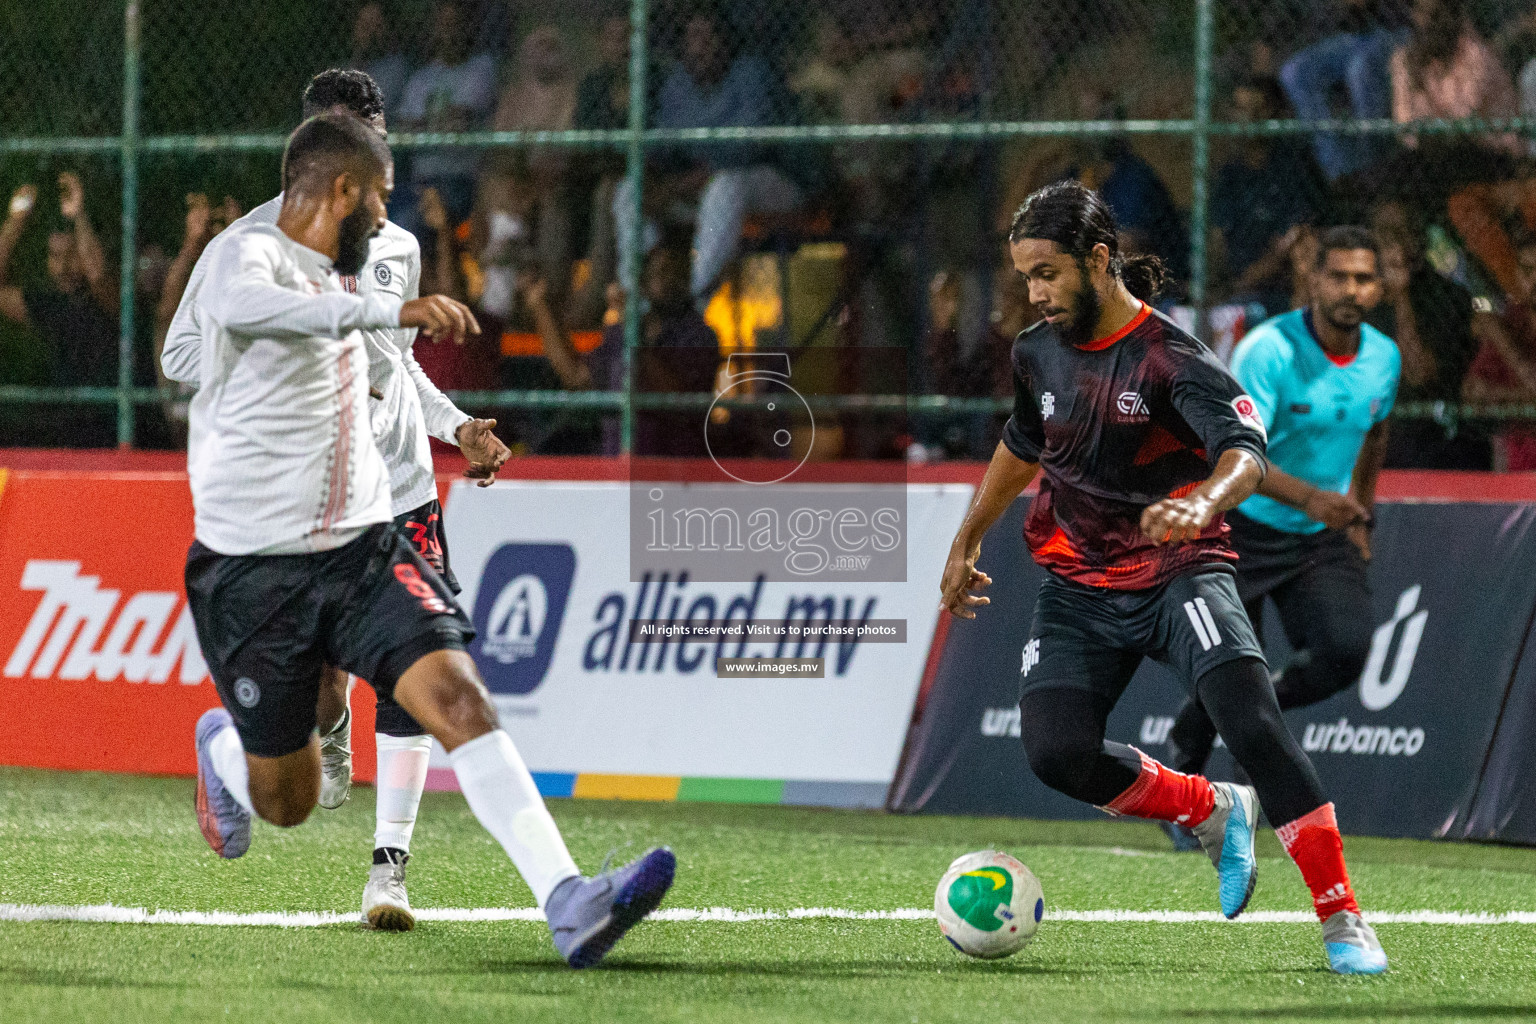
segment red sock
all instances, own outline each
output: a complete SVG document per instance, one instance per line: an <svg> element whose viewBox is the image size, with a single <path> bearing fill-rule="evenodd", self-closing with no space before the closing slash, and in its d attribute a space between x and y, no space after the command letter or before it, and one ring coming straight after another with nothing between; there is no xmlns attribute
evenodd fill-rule
<svg viewBox="0 0 1536 1024"><path fill-rule="evenodd" d="M1320 920L1325 920L1336 912L1347 910L1358 914L1360 910L1350 883L1342 851L1342 840L1337 826L1333 803L1328 803L1275 830L1287 852L1297 864L1313 896L1315 910Z"/></svg>
<svg viewBox="0 0 1536 1024"><path fill-rule="evenodd" d="M1141 771L1136 781L1103 809L1115 814L1174 822L1192 827L1206 821L1214 807L1214 794L1210 782L1202 776L1183 774L1166 767L1134 747L1141 760Z"/></svg>

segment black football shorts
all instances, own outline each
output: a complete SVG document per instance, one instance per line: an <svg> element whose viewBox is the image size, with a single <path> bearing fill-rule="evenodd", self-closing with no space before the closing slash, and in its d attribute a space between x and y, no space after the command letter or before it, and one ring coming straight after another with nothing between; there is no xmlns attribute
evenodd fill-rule
<svg viewBox="0 0 1536 1024"><path fill-rule="evenodd" d="M1210 564L1190 570L1157 587L1130 592L1096 588L1051 575L1040 587L1031 631L1023 652L1020 695L1047 688L1073 688L1091 691L1118 700L1144 656L1168 666L1193 693L1196 681L1213 669L1238 658L1263 658L1262 650L1238 596L1232 569L1224 564Z"/></svg>
<svg viewBox="0 0 1536 1024"><path fill-rule="evenodd" d="M418 508L395 517L394 523L406 540L414 546L417 552L437 573L447 585L454 595L458 595L462 590L451 568L446 537L443 527L442 510L438 500L432 499Z"/></svg>
<svg viewBox="0 0 1536 1024"><path fill-rule="evenodd" d="M303 749L316 725L315 714L322 666L329 663L367 680L381 697L390 696L401 674L425 654L444 649L463 650L475 632L443 581L390 522L373 526L351 542L333 550L309 554L225 556L194 542L188 554L185 576L187 594L202 649L224 706L231 714L247 753L276 758Z"/></svg>

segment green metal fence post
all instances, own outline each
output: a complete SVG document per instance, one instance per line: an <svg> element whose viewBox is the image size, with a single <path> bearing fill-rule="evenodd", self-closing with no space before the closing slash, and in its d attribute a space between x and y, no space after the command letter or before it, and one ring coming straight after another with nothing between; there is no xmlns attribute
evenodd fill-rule
<svg viewBox="0 0 1536 1024"><path fill-rule="evenodd" d="M621 266L627 254L636 268L640 267L644 248L644 235L642 206L645 148L643 138L647 105L648 25L648 0L632 0L629 76L629 97L626 183L630 190L631 214L637 227L632 239L633 251L629 254L619 253ZM632 454L634 439L634 408L636 353L640 343L640 322L641 300L637 277L636 286L626 290L624 313L624 346L622 362L623 398L621 409L621 452L626 456Z"/></svg>
<svg viewBox="0 0 1536 1024"><path fill-rule="evenodd" d="M137 166L140 69L140 0L126 0L124 27L123 121L120 143L122 185L121 225L119 352L117 395L117 438L120 447L131 447L134 433L133 372L134 342L134 309L136 274Z"/></svg>
<svg viewBox="0 0 1536 1024"><path fill-rule="evenodd" d="M1192 133L1192 187L1190 227L1190 301L1195 311L1195 334L1204 339L1208 322L1207 293L1207 247L1209 142L1213 35L1213 0L1196 0L1196 32L1194 118Z"/></svg>

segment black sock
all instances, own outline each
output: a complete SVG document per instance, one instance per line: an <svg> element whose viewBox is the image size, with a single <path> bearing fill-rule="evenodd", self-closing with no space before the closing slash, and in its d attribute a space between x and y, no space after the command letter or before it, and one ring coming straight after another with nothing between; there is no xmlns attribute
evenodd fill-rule
<svg viewBox="0 0 1536 1024"><path fill-rule="evenodd" d="M1246 658L1222 664L1199 678L1197 694L1237 762L1250 775L1267 819L1277 828L1316 809L1327 801L1311 762L1286 728L1263 662L1256 658Z"/></svg>
<svg viewBox="0 0 1536 1024"><path fill-rule="evenodd" d="M1173 749L1173 755L1170 759L1170 767L1184 774L1203 774L1217 735L1216 728L1203 706L1191 697L1180 711L1168 735L1168 740Z"/></svg>
<svg viewBox="0 0 1536 1024"><path fill-rule="evenodd" d="M409 855L407 851L392 847L374 848L372 864L377 865L396 863L403 863L409 859Z"/></svg>

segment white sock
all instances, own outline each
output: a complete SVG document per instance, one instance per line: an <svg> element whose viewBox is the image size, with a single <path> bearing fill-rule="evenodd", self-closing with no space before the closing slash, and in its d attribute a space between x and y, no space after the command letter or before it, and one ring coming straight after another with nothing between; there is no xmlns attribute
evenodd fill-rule
<svg viewBox="0 0 1536 1024"><path fill-rule="evenodd" d="M449 756L464 795L477 819L500 843L530 887L541 909L557 884L579 872L526 767L507 733L498 729L459 746Z"/></svg>
<svg viewBox="0 0 1536 1024"><path fill-rule="evenodd" d="M432 741L428 735L399 737L376 732L377 753L375 849L392 848L408 852L427 775Z"/></svg>
<svg viewBox="0 0 1536 1024"><path fill-rule="evenodd" d="M215 771L223 785L247 812L255 814L249 793L249 775L246 757L236 729L232 726L226 726L212 738L208 746L209 756Z"/></svg>

